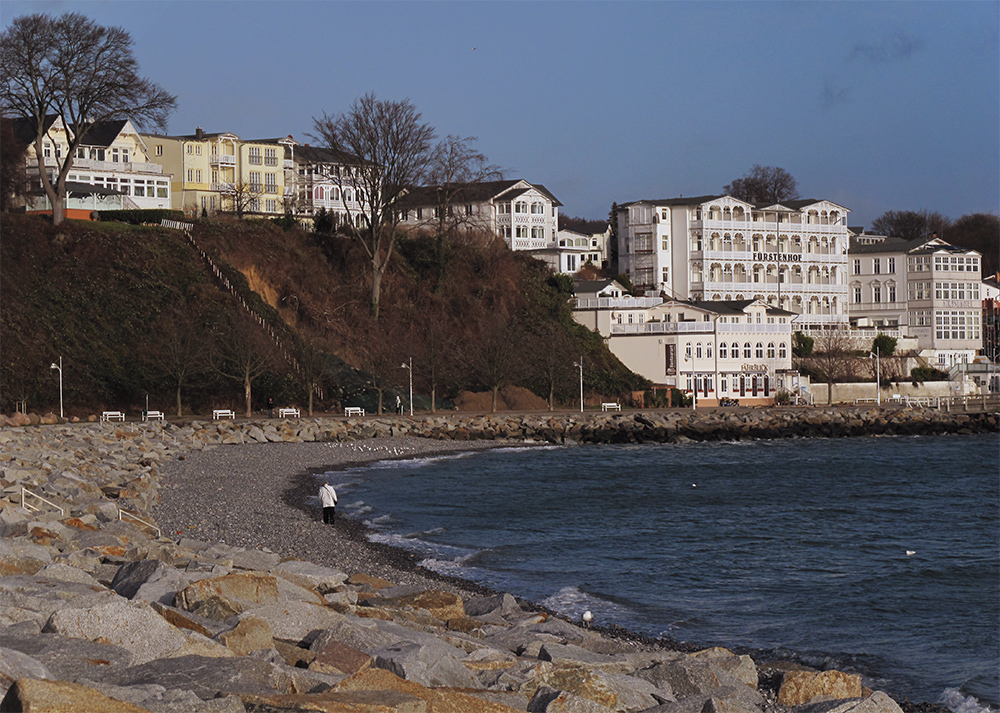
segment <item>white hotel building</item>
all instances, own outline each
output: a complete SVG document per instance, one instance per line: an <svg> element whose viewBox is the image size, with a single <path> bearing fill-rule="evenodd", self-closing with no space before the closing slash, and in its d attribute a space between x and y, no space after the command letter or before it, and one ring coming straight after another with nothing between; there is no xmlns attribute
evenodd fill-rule
<svg viewBox="0 0 1000 713"><path fill-rule="evenodd" d="M689 394L695 392L699 404L716 406L722 398L737 399L741 405L763 405L772 403L778 392L785 391L794 396L799 390L797 375L791 368L792 314L755 299L712 301L665 300L659 297L628 297L618 282L578 283L573 308L574 319L605 337L610 350L630 369L660 386L671 386Z"/></svg>
<svg viewBox="0 0 1000 713"><path fill-rule="evenodd" d="M971 362L983 345L981 288L981 255L976 251L952 245L934 236L913 241L861 233L852 237L850 249L851 272L849 285L851 297L850 316L852 326L891 330L917 339L920 356L940 368L947 368L959 363Z"/></svg>
<svg viewBox="0 0 1000 713"><path fill-rule="evenodd" d="M619 206L617 215L619 270L627 275L635 288L683 300L708 301L734 301L755 300L796 314L796 329L806 331L827 329L848 323L848 230L846 225L847 209L830 201L810 199L787 201L777 204L751 204L727 195L628 202Z"/></svg>

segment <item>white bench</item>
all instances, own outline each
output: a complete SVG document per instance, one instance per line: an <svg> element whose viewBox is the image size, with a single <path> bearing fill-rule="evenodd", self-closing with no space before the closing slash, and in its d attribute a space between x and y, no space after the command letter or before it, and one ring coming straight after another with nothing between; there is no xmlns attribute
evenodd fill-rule
<svg viewBox="0 0 1000 713"><path fill-rule="evenodd" d="M280 408L279 411L279 417L283 418L287 417L291 417L300 418L300 410L296 408Z"/></svg>
<svg viewBox="0 0 1000 713"><path fill-rule="evenodd" d="M101 421L105 422L110 421L118 421L125 422L125 413L118 411L104 411L101 416Z"/></svg>
<svg viewBox="0 0 1000 713"><path fill-rule="evenodd" d="M360 407L344 407L344 416L365 416L365 410Z"/></svg>
<svg viewBox="0 0 1000 713"><path fill-rule="evenodd" d="M611 402L612 403L602 403L602 410L606 412L607 411L621 411L621 406L619 403L615 403Z"/></svg>
<svg viewBox="0 0 1000 713"><path fill-rule="evenodd" d="M231 419L235 419L235 415L233 411L229 409L217 409L213 411L213 419L221 419L226 418Z"/></svg>
<svg viewBox="0 0 1000 713"><path fill-rule="evenodd" d="M146 420L157 420L164 421L164 416L163 412L152 410L154 411L146 411Z"/></svg>

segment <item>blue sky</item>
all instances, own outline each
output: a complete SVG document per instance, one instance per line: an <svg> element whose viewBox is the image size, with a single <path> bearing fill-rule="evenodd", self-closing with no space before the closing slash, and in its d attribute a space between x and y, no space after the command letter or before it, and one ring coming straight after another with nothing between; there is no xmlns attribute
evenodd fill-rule
<svg viewBox="0 0 1000 713"><path fill-rule="evenodd" d="M0 8L2 25L21 14L79 12L102 24L120 26L131 32L142 72L179 98L168 132L231 131L247 139L290 135L306 143L315 117L346 110L355 98L369 91L384 99L410 99L440 135L478 136L480 149L512 176L544 184L564 203L564 213L604 219L612 202L716 193L755 164L782 166L796 178L802 197L827 198L851 209L851 225L867 225L886 210L936 210L953 219L972 212L1000 212L1000 2L852 2L246 2L62 2L5 0Z"/></svg>

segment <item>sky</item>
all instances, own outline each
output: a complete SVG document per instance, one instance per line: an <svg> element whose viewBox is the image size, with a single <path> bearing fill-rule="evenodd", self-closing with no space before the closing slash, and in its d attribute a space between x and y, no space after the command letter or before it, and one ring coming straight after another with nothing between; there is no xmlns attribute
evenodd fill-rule
<svg viewBox="0 0 1000 713"><path fill-rule="evenodd" d="M796 178L802 198L828 199L851 210L849 225L864 226L888 210L932 210L954 219L975 212L1000 213L1000 3L990 0L909 1L651 2L508 1L504 2L163 1L4 1L0 6L0 26L23 14L77 12L130 32L142 74L177 96L178 104L167 125L169 134L230 131L246 139L292 136L301 143L314 143L314 118L347 111L356 98L370 92L385 100L409 99L440 135L477 136L477 147L509 177L544 184L563 204L563 214L604 220L613 202L716 194L756 164L782 167Z"/></svg>

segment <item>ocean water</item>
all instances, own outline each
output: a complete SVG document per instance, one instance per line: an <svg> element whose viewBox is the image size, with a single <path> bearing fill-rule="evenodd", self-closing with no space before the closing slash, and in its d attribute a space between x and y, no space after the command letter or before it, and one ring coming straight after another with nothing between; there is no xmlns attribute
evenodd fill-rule
<svg viewBox="0 0 1000 713"><path fill-rule="evenodd" d="M915 701L941 702L962 713L1000 707L1000 440L996 435L759 441L752 442L507 448L474 454L382 463L324 475L337 485L343 510L375 527L374 538L421 553L424 566L522 596L574 618L589 609L599 623L613 623L644 634L699 644L751 648L799 658L808 664L861 673L869 685Z"/></svg>

